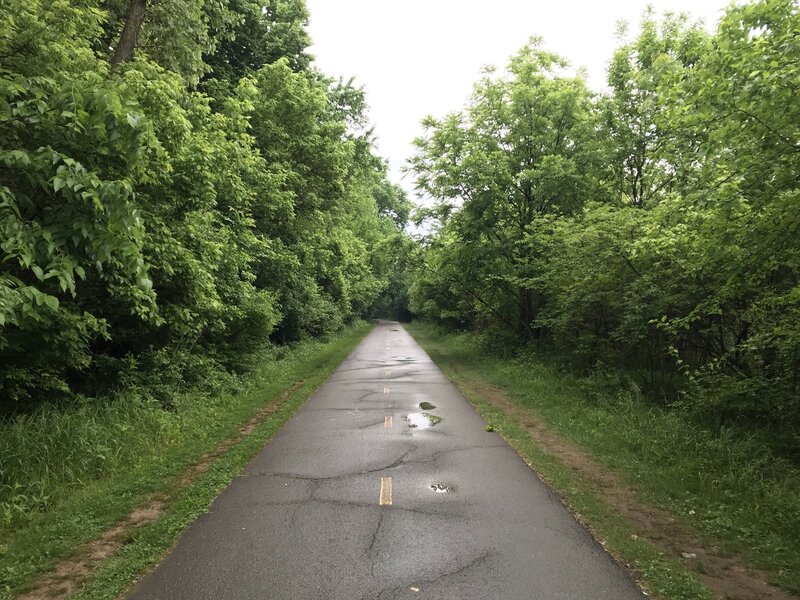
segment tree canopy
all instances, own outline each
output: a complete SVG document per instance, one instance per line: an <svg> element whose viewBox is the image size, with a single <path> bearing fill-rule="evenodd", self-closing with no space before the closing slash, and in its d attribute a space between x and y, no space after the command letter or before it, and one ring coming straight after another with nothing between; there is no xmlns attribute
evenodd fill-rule
<svg viewBox="0 0 800 600"><path fill-rule="evenodd" d="M408 200L387 179L385 162L374 154L363 91L350 82L334 81L316 70L308 53L307 12L302 0L149 1L145 0L11 0L3 3L0 30L0 395L4 409L18 410L45 401L90 395L138 382L189 384L210 368L245 370L249 357L265 345L323 335L364 314L389 283L391 264L383 254L402 230L409 213Z"/></svg>
<svg viewBox="0 0 800 600"><path fill-rule="evenodd" d="M800 210L798 116L800 9L790 0L761 0L728 8L713 35L684 16L645 14L638 37L628 40L625 25L608 71L608 92L591 94L581 77L570 73L564 60L543 49L536 39L514 56L505 71L485 73L466 108L439 119L429 118L410 164L419 191L434 202L417 215L429 223L419 262L410 272L409 304L413 313L453 325L476 327L564 357L576 367L595 369L623 367L635 375L638 386L656 400L699 413L718 427L735 422L773 426L788 447L799 448L800 401Z"/></svg>

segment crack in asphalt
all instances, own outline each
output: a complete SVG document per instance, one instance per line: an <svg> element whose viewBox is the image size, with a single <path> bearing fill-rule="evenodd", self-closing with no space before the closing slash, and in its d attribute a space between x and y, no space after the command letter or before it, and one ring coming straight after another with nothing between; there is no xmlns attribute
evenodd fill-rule
<svg viewBox="0 0 800 600"><path fill-rule="evenodd" d="M243 476L252 477L281 477L306 481L318 482L347 479L353 477L375 473L377 473L394 468L403 463L406 457L418 449L418 445L414 444L404 444L407 448L402 455L390 463L382 466L333 476L317 477L312 476L286 472L264 472L248 473Z"/></svg>
<svg viewBox="0 0 800 600"><path fill-rule="evenodd" d="M376 391L369 391L358 397L355 401L356 403L361 402L362 402L367 398L371 396L377 395L380 393Z"/></svg>
<svg viewBox="0 0 800 600"><path fill-rule="evenodd" d="M384 510L379 511L379 516L377 524L374 530L369 544L364 554L370 561L370 573L373 580L375 576L375 570L376 560L373 554L374 547L377 541L386 513Z"/></svg>
<svg viewBox="0 0 800 600"><path fill-rule="evenodd" d="M506 443L502 442L500 443L485 445L472 445L459 448L436 451L430 455L434 462L438 460L441 455L463 452L473 450L481 450L498 448L503 449L507 447Z"/></svg>
<svg viewBox="0 0 800 600"><path fill-rule="evenodd" d="M306 504L325 504L350 508L360 508L375 509L376 511L406 513L436 518L444 520L462 519L462 515L452 515L445 513L428 511L417 508L400 507L396 505L387 505L381 506L376 503L370 502L360 502L334 499L330 498L314 498L291 501L268 503L263 503L262 506L302 506Z"/></svg>
<svg viewBox="0 0 800 600"><path fill-rule="evenodd" d="M363 412L372 411L385 410L386 407L364 408L357 408L329 407L331 408L323 407L318 408L309 408L306 410L315 411L344 411L354 413L359 413Z"/></svg>
<svg viewBox="0 0 800 600"><path fill-rule="evenodd" d="M358 427L359 430L363 430L375 427L381 425L381 426L385 424L385 420L381 418L381 420L363 425Z"/></svg>
<svg viewBox="0 0 800 600"><path fill-rule="evenodd" d="M406 464L434 464L444 455L472 450L505 449L505 444L501 444L467 446L460 448L436 451L425 458L406 460L408 456L420 450L420 444L405 444L407 449L397 458L388 464L373 468L337 475L319 477L288 472L260 472L244 473L239 477L272 477L292 479L317 483L327 481L341 480L384 471ZM380 421L359 428L373 427L384 422Z"/></svg>
<svg viewBox="0 0 800 600"><path fill-rule="evenodd" d="M290 531L294 531L296 526L297 514L299 510L303 505L303 503L296 503L291 513L290 520Z"/></svg>
<svg viewBox="0 0 800 600"><path fill-rule="evenodd" d="M343 500L328 498L319 498L315 496L294 500L260 502L249 504L241 505L228 509L210 509L207 513L213 513L224 512L224 510L238 510L243 506L278 507L301 507L308 504L316 504L331 505L352 508L362 508L380 510L387 512L407 513L447 520L462 519L462 515L451 515L447 513L428 511L417 508L400 507L396 505L379 506L376 502L362 502Z"/></svg>
<svg viewBox="0 0 800 600"><path fill-rule="evenodd" d="M379 591L376 597L372 593L362 596L360 600L369 600L373 598L376 600L390 600L400 592L408 589L413 586L416 587L426 584L433 584L438 583L447 578L461 574L479 565L497 553L493 550L487 550L482 553L469 562L451 571L441 573L430 579L418 579L396 586L389 588L385 588Z"/></svg>

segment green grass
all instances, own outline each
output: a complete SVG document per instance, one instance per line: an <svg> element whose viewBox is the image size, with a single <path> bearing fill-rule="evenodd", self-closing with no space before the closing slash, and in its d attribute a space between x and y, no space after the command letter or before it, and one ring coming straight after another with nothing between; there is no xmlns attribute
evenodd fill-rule
<svg viewBox="0 0 800 600"><path fill-rule="evenodd" d="M110 599L121 593L138 574L158 560L185 527L195 519L269 438L330 374L370 328L361 323L326 341L300 343L252 374L243 390L221 395L184 394L173 411L165 411L151 404L118 402L110 405L87 405L59 411L53 409L0 425L0 456L4 457L0 477L0 507L3 517L0 532L0 599L24 590L59 558L68 557L74 550L120 520L154 493L173 491L173 498L160 520L137 530L135 539L118 554L102 564L96 578L90 581L81 596ZM300 380L304 381L253 433L214 461L210 469L183 490L170 490L171 481L220 442L236 434L238 428L271 399L289 389Z"/></svg>
<svg viewBox="0 0 800 600"><path fill-rule="evenodd" d="M512 401L538 415L554 430L587 451L634 486L645 500L673 512L726 552L738 554L770 574L774 583L793 593L800 593L800 470L770 452L758 439L731 430L716 436L676 411L654 406L639 398L635 389L611 386L609 382L580 378L561 371L532 355L511 359L491 355L483 349L480 337L472 333L446 334L428 325L416 323L406 327L451 379L485 382L501 387ZM555 488L564 493L570 505L586 519L617 555L634 564L653 593L664 598L706 598L700 585L680 565L663 558L643 540L631 540L632 529L608 507L604 507L573 471L537 447L522 428L477 396L470 398L484 415Z"/></svg>

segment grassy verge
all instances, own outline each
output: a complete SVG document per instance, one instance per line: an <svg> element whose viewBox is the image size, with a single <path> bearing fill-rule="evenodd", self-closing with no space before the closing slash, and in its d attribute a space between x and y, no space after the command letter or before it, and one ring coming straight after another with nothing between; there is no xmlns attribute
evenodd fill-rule
<svg viewBox="0 0 800 600"><path fill-rule="evenodd" d="M301 343L256 371L242 391L223 395L183 397L174 411L166 412L152 405L75 407L59 414L50 411L25 420L4 424L0 436L0 451L5 467L19 473L17 484L6 489L0 505L5 519L0 527L0 599L27 588L59 559L69 557L80 545L95 538L156 494L166 494L172 499L159 520L138 529L132 542L104 563L80 595L84 597L111 598L122 592L138 573L155 563L182 531L201 512L270 437L338 365L370 328L362 323L326 341ZM213 462L210 468L183 489L174 489L181 473L219 443L232 436L269 401L289 390L279 407L245 438ZM94 472L77 458L72 469L69 461L77 448L93 454Z"/></svg>
<svg viewBox="0 0 800 600"><path fill-rule="evenodd" d="M771 581L789 592L800 593L800 471L753 440L731 431L714 437L677 412L648 405L631 390L609 389L609 385L568 375L531 356L509 360L484 353L479 336L471 334L446 334L428 325L416 323L406 328L482 413L591 526L617 556L637 569L648 589L657 597L675 599L711 597L680 562L671 559L637 536L635 529L609 506L601 501L581 476L534 443L524 428L464 384L477 381L500 387L512 402L539 418L560 435L597 458L609 470L620 475L646 501L668 511L700 533L721 552L739 555L769 574Z"/></svg>

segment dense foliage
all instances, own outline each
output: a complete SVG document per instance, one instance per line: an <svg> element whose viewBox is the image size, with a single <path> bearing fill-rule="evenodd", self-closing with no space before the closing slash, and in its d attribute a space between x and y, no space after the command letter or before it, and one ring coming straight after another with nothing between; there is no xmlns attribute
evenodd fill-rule
<svg viewBox="0 0 800 600"><path fill-rule="evenodd" d="M435 200L423 213L431 222L420 265L411 275L410 303L413 313L454 325L487 328L506 341L518 340L568 356L571 363L593 369L623 366L638 377L639 387L653 397L694 412L718 428L738 422L772 427L786 448L800 448L800 194L800 106L795 95L800 86L800 8L789 0L761 0L728 8L714 35L682 16L667 15L662 21L647 13L637 39L621 42L608 68L608 93L592 95L581 77L570 75L563 60L543 49L537 39L521 50L503 73L488 72L477 85L468 107L441 119L429 119L411 164L419 190Z"/></svg>
<svg viewBox="0 0 800 600"><path fill-rule="evenodd" d="M322 335L365 312L388 283L392 262L385 257L408 217L408 201L399 189L387 181L385 163L374 155L362 91L350 82L333 82L315 69L307 52L306 11L303 0L3 0L0 4L0 408L17 411L47 400L60 400L140 385L166 403L160 390L197 381L212 369L243 370L263 345Z"/></svg>

